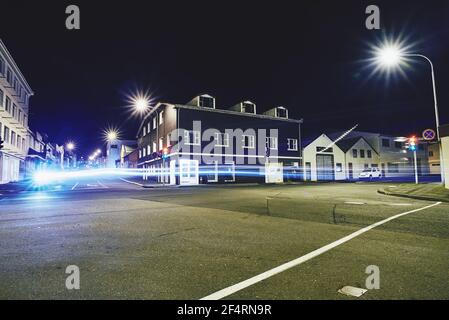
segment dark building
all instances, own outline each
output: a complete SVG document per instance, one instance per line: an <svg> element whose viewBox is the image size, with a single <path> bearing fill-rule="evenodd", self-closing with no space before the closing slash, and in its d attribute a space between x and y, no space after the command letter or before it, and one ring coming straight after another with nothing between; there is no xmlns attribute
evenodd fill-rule
<svg viewBox="0 0 449 320"><path fill-rule="evenodd" d="M190 185L201 183L255 181L273 183L299 178L301 159L300 127L303 120L289 119L287 109L283 107L275 107L262 114L257 113L256 105L249 101L242 102L228 109L217 109L215 98L205 94L196 97L186 104L159 103L149 113L142 122L137 134L139 155L138 167L144 169L144 180L174 184Z"/></svg>

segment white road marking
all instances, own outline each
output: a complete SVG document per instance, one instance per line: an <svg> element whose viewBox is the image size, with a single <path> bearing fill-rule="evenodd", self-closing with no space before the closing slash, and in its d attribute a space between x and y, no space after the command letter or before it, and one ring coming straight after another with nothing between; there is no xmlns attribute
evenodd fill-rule
<svg viewBox="0 0 449 320"><path fill-rule="evenodd" d="M77 187L79 183L78 182L70 189L73 190Z"/></svg>
<svg viewBox="0 0 449 320"><path fill-rule="evenodd" d="M374 228L384 224L390 221L412 213L428 209L442 203L440 202L433 203L434 204L395 215L386 219L380 221L359 230L331 243L324 246L305 255L267 271L231 286L211 294L199 300L219 300L264 280L299 265L320 255L367 232Z"/></svg>
<svg viewBox="0 0 449 320"><path fill-rule="evenodd" d="M362 202L348 201L344 203L347 204L360 205L364 205L366 203Z"/></svg>
<svg viewBox="0 0 449 320"><path fill-rule="evenodd" d="M140 186L142 186L144 185L136 182L135 182L127 180L123 178L120 178L120 180L121 180L128 183Z"/></svg>
<svg viewBox="0 0 449 320"><path fill-rule="evenodd" d="M98 180L96 181L100 184L99 185L106 189L110 188L108 187L102 183Z"/></svg>

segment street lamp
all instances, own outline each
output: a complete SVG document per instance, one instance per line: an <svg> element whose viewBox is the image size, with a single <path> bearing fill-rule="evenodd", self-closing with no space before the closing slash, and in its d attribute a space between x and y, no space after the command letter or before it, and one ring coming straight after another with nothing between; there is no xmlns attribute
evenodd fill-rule
<svg viewBox="0 0 449 320"><path fill-rule="evenodd" d="M437 101L436 86L434 68L432 61L426 56L421 54L405 52L406 50L400 46L396 44L387 44L379 48L376 48L375 53L377 63L382 67L389 69L400 66L402 64L406 64L406 58L418 58L423 59L429 63L430 67L432 83L434 102L434 107L436 128L437 138L439 146L440 152L440 161L441 179L444 184L444 171L442 157L442 153L440 137L439 126L439 114Z"/></svg>
<svg viewBox="0 0 449 320"><path fill-rule="evenodd" d="M72 142L68 142L66 145L66 149L69 151L73 151L75 148L75 144Z"/></svg>
<svg viewBox="0 0 449 320"><path fill-rule="evenodd" d="M134 107L137 112L141 114L145 112L149 107L149 101L144 97L137 97L134 102Z"/></svg>
<svg viewBox="0 0 449 320"><path fill-rule="evenodd" d="M106 137L109 142L116 140L117 140L118 136L118 132L114 130L111 130L106 133Z"/></svg>

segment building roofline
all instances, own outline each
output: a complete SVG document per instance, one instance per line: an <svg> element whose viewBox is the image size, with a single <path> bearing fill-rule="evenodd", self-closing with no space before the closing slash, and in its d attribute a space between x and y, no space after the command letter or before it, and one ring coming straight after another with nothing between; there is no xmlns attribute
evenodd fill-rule
<svg viewBox="0 0 449 320"><path fill-rule="evenodd" d="M210 108L195 106L191 106L183 104L176 104L160 102L156 104L156 105L142 120L136 135L138 139L139 134L143 127L143 125L150 116L155 112L163 105L169 105L175 108L189 109L192 110L209 112L213 112L226 114L242 116L258 118L263 119L280 121L301 124L303 123L303 119L290 119L280 118L262 114L258 114L246 113L230 110L224 109Z"/></svg>
<svg viewBox="0 0 449 320"><path fill-rule="evenodd" d="M5 52L6 56L6 58L10 60L9 62L12 64L12 67L25 86L29 94L29 95L33 96L35 94L34 93L29 84L22 73L17 64L13 58L11 54L4 43L0 37L0 48Z"/></svg>

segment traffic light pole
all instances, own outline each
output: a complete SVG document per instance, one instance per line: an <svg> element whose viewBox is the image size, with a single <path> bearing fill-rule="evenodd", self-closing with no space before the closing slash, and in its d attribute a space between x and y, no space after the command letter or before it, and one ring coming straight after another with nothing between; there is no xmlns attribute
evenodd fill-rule
<svg viewBox="0 0 449 320"><path fill-rule="evenodd" d="M419 183L418 176L417 159L417 153L416 149L413 151L414 155L414 163L415 179L415 184L418 184Z"/></svg>

